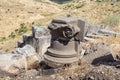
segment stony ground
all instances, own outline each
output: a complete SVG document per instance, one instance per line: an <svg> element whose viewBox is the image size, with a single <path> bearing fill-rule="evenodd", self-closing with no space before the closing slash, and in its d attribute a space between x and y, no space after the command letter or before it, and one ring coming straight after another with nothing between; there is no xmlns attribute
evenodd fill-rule
<svg viewBox="0 0 120 80"><path fill-rule="evenodd" d="M71 67L55 69L41 69L43 70L39 69L41 68L28 70L24 71L26 70L22 70L18 73L20 74L12 75L14 74L5 73L4 71L0 71L0 79L3 80L120 80L120 63L119 61L115 61L112 56L110 52L110 49L108 44L102 43L93 43L90 48L87 48L87 50L86 54L81 61L81 64L77 66L78 65L75 65Z"/></svg>

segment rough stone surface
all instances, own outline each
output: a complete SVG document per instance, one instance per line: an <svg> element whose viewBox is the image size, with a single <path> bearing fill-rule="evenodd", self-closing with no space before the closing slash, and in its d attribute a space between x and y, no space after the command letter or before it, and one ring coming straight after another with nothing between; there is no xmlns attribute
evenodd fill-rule
<svg viewBox="0 0 120 80"><path fill-rule="evenodd" d="M17 73L19 70L20 69L24 68L24 61L23 63L24 59L23 56L18 54L1 54L0 57L0 69L3 71L10 73L17 74Z"/></svg>
<svg viewBox="0 0 120 80"><path fill-rule="evenodd" d="M71 67L68 65L63 65L66 67L58 68L54 69L49 66L45 63L44 66L40 67L39 68L39 63L42 59L41 60L42 55L46 52L47 48L49 47L51 38L49 30L48 31L47 27L42 26L40 27L33 27L32 30L32 36L24 35L23 38L23 42L18 42L19 49L18 47L16 50L16 52L20 54L1 54L4 52L0 52L0 75L0 79L9 75L10 76L13 74L16 74L16 76L10 78L10 77L5 78L8 79L15 79L16 77L16 80L120 80L120 69L119 71L120 65L120 50L120 46L115 44L116 45L111 45L111 47L105 43L92 43L86 50L84 47L84 50L86 54L80 59L81 63L78 65L77 63L77 68L75 68L76 64L74 67L72 65L72 69L68 69ZM115 33L108 30L108 31L102 29L105 29L104 26L94 26L94 28L93 29L92 25L89 25L82 19L78 21L81 32L81 37L79 34L79 36L81 40L79 41L82 41L87 33L98 35L99 34L103 34L102 36L104 36L104 34L111 35L112 34L117 34L115 31ZM67 18L69 19L65 19L65 22L69 23L69 25L63 24L62 25L54 23L54 26L51 26L52 29L54 27L53 31L54 30L57 28L56 26L64 28L69 26L69 28L74 27L70 25L78 26L78 24L76 25L77 21L73 21L77 19ZM56 34L53 35L57 36L57 41L59 39L63 40L63 36L65 40L68 40L64 37L66 37L67 31L65 30L64 34L61 36L60 37L57 35L61 35L62 34L58 34L59 32ZM57 50L58 51L60 50L62 51L67 49L60 49L64 47L59 48L59 50L56 49L57 45L56 47L53 48ZM66 58L67 57L60 55L64 53L62 53L57 56L58 57L60 57L61 56ZM76 27L73 31L77 32L78 31ZM71 34L69 34L68 33L67 38L71 36ZM91 26L89 30L86 28L89 26ZM58 22L61 22L61 20L58 20ZM70 48L71 51L74 48ZM20 71L24 70L21 73ZM112 56L111 54L110 52L112 52ZM78 40L78 38L75 39ZM18 74L19 71L20 74ZM64 56L66 53L65 51L65 53Z"/></svg>
<svg viewBox="0 0 120 80"><path fill-rule="evenodd" d="M106 36L113 36L120 35L120 32L113 31L113 30L108 28L104 25L97 25L99 26L90 25L88 28L88 33L87 31L86 37L94 37L92 38L96 37L95 38L97 37L98 38Z"/></svg>
<svg viewBox="0 0 120 80"><path fill-rule="evenodd" d="M47 51L47 49L50 45L51 41L51 37L50 32L46 26L42 26L36 27L38 26L33 26L32 29L32 35L31 36L27 35L23 35L23 43L19 41L18 43L18 47L23 47L27 44L32 45L30 46L34 47L35 51L42 57L45 52Z"/></svg>
<svg viewBox="0 0 120 80"><path fill-rule="evenodd" d="M17 48L16 51L20 54L8 54L10 53L6 54L0 54L0 69L3 71L10 73L16 74L22 69L29 69L33 68L31 69L38 67L39 65L39 61L40 63L41 59L36 53L33 47L29 45L27 45L22 48Z"/></svg>
<svg viewBox="0 0 120 80"><path fill-rule="evenodd" d="M22 48L16 48L16 51L25 57L25 61L24 61L26 65L24 66L28 69L30 68L34 68L38 67L40 60L41 62L41 57L36 53L33 47L29 45L26 45Z"/></svg>
<svg viewBox="0 0 120 80"><path fill-rule="evenodd" d="M54 19L51 24L50 24L48 28L50 29L51 35L52 36L51 43L50 47L48 48L46 53L44 55L44 59L47 64L52 67L59 67L64 65L65 64L71 64L77 62L79 60L79 56L78 55L80 51L79 52L79 47L80 39L84 37L85 36L80 36L80 34L79 34L83 26L84 28L85 26L85 22L81 20L80 22L77 18L60 18L58 19ZM81 34L85 34L83 33L85 32L81 33ZM79 22L80 24L78 24ZM81 25L81 28L80 26ZM84 32L84 29L83 30Z"/></svg>

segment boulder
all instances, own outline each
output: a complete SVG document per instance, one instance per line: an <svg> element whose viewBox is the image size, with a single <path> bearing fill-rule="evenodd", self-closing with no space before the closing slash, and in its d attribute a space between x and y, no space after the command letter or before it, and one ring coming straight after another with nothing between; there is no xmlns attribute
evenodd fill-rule
<svg viewBox="0 0 120 80"><path fill-rule="evenodd" d="M5 54L0 54L0 69L3 71L10 73L16 74L22 69L30 69L37 68L38 67L41 60L41 59L35 51L33 47L29 45L27 45L22 48L18 48L17 47L16 52L20 54L13 54L9 53Z"/></svg>
<svg viewBox="0 0 120 80"><path fill-rule="evenodd" d="M30 45L26 45L22 48L16 48L16 51L23 56L24 56L25 60L26 58L25 62L26 61L25 65L26 63L25 68L30 69L31 68L35 68L39 66L39 62L41 62L41 57L36 53L34 48Z"/></svg>
<svg viewBox="0 0 120 80"><path fill-rule="evenodd" d="M51 42L51 38L50 31L49 32L48 27L44 26L36 27L35 25L32 29L33 36L36 40L37 45L36 43L36 48L37 54L38 52L41 57L42 57L45 52L46 52L48 47L49 47Z"/></svg>

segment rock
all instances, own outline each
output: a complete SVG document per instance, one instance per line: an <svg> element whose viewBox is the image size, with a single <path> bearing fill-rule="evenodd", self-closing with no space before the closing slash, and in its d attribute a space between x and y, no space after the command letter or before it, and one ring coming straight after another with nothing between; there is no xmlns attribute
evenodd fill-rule
<svg viewBox="0 0 120 80"><path fill-rule="evenodd" d="M37 54L38 52L41 57L45 52L46 52L48 47L50 46L51 38L50 32L46 26L35 27L35 26L32 28L33 30L32 29L34 38L38 39L37 40L37 46L36 44L37 48L36 46Z"/></svg>
<svg viewBox="0 0 120 80"><path fill-rule="evenodd" d="M82 58L81 63L83 64L85 62L87 64L97 65L102 64L105 62L109 63L107 62L113 62L114 60L110 52L110 48L111 49L109 45L105 43L100 43L102 42L98 43L93 43L90 45L91 46L87 48L85 54L86 55Z"/></svg>
<svg viewBox="0 0 120 80"><path fill-rule="evenodd" d="M22 55L23 55L25 59L26 60L22 62L25 62L25 67L28 69L34 68L38 67L40 62L41 62L41 57L39 56L38 55L35 51L33 47L29 45L26 45L22 48L17 48L16 51Z"/></svg>
<svg viewBox="0 0 120 80"><path fill-rule="evenodd" d="M26 45L27 44L31 45L40 56L42 57L42 55L46 52L48 47L50 46L51 38L50 32L46 26L42 26L36 27L38 26L33 26L32 29L32 36L27 35L23 35L23 43L19 41L18 43L18 47L22 47Z"/></svg>
<svg viewBox="0 0 120 80"><path fill-rule="evenodd" d="M27 45L22 48L17 48L16 51L20 54L10 54L12 53L4 54L0 54L0 69L3 71L5 71L9 73L17 74L19 71L19 70L24 69L32 69L38 67L41 60L41 59L37 54L32 46L28 45Z"/></svg>
<svg viewBox="0 0 120 80"><path fill-rule="evenodd" d="M17 74L19 70L20 69L24 68L24 59L22 55L18 54L1 54L0 57L0 69L3 71L10 73ZM21 59L23 61L21 64Z"/></svg>

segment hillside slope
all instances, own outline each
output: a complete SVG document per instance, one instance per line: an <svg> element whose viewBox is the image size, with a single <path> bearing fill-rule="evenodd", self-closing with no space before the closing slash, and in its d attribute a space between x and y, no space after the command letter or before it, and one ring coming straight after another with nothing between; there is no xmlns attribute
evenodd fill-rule
<svg viewBox="0 0 120 80"><path fill-rule="evenodd" d="M52 1L50 4L49 2L47 3L38 1L30 0L1 0L0 3L0 37L5 37L10 36L8 35L12 33L10 32L12 32L16 29L20 27L20 24L25 23L31 23L37 20L43 19L44 18L50 15L52 15L61 11L57 5L57 3L55 6L54 2L52 5Z"/></svg>
<svg viewBox="0 0 120 80"><path fill-rule="evenodd" d="M78 17L83 17L89 19L92 24L100 24L102 20L109 16L113 16L115 14L120 14L120 2L119 2L115 5L112 4L112 2L97 2L93 1L89 2L83 2L80 0L72 0L68 2L62 3L61 4L52 0L1 0L0 3L0 49L4 50L8 50L7 51L11 49L17 45L17 41L21 39L23 39L19 35L12 39L10 38L8 38L8 36L15 32L15 30L20 28L21 26L19 25L24 23L27 26L28 32L26 32L30 34L30 30L32 25L48 25L53 18L58 17L67 17L71 16ZM116 30L120 30L120 26L117 26ZM5 36L5 41L4 39ZM119 40L118 38L117 40Z"/></svg>

